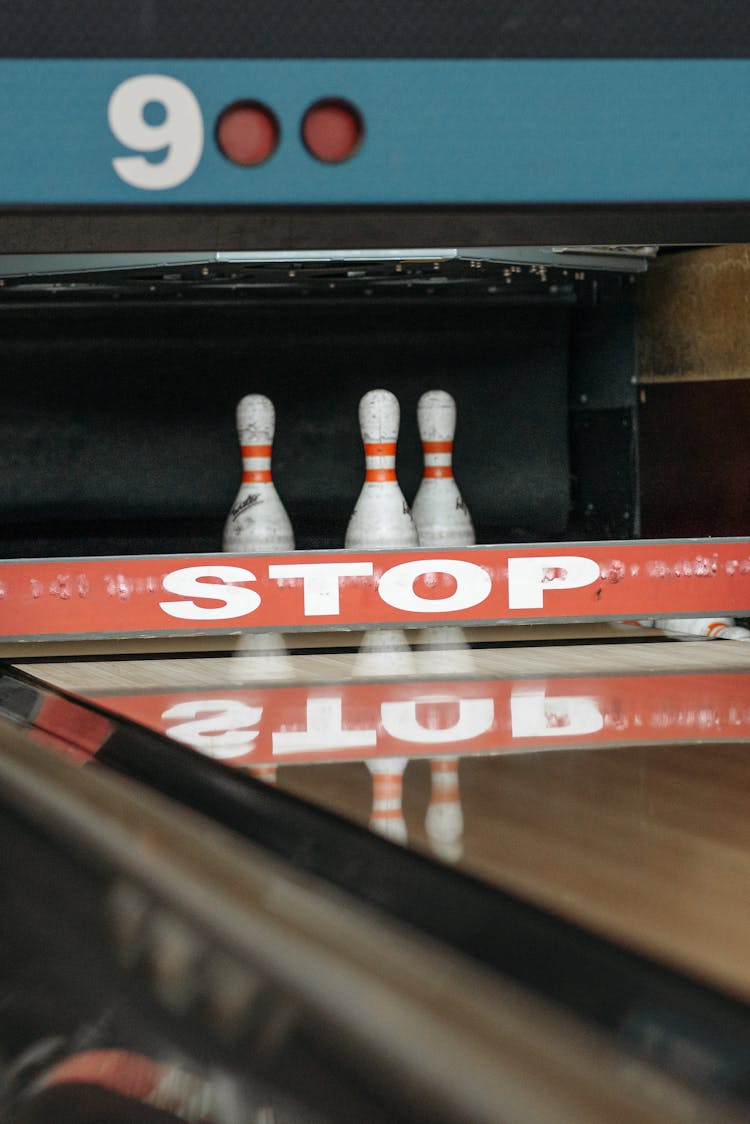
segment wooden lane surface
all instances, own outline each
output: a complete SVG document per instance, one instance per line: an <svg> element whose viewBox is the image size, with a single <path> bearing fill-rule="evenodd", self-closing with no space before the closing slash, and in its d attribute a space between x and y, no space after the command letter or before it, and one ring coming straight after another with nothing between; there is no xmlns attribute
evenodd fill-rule
<svg viewBox="0 0 750 1124"><path fill-rule="evenodd" d="M138 638L127 637L96 640L62 641L29 640L16 642L0 642L0 659L16 662L26 659L85 658L114 655L149 655L153 653L203 653L232 652L242 641L242 634L220 635L201 634L193 636ZM469 627L462 630L468 642L506 644L559 641L574 639L611 639L623 636L622 632L607 623L584 624L525 625ZM283 635L293 649L317 648L357 649L362 639L362 631L337 630L326 632L309 631ZM658 636L656 630L644 630L643 635ZM409 635L415 635L419 630L413 629Z"/></svg>
<svg viewBox="0 0 750 1124"><path fill-rule="evenodd" d="M306 683L348 681L358 646L350 639L344 648L337 634L302 634L302 638L316 637L316 644L299 644L300 636L288 637L291 653L269 673L261 652L248 654L236 640L234 652L225 639L222 648L191 648L164 647L164 641L139 642L137 649L111 652L87 645L49 652L17 650L8 662L56 687L93 697L105 693L176 689L240 688L265 681ZM452 676L459 678L532 677L574 675L677 673L695 671L750 670L750 645L732 641L681 643L671 641L649 642L646 637L624 637L607 627L590 628L526 628L502 630L502 644L472 648L468 656L462 649L418 646L413 653L415 677ZM464 630L469 642L488 644L490 630ZM327 644L335 636L337 644Z"/></svg>
<svg viewBox="0 0 750 1124"><path fill-rule="evenodd" d="M595 752L561 751L462 759L459 770L464 823L462 868L588 928L750 1001L750 744L688 746L643 746ZM371 797L370 779L364 764L291 766L278 772L281 787L366 825ZM431 847L424 827L430 792L429 761L410 761L404 775L404 813L411 845L429 853Z"/></svg>
<svg viewBox="0 0 750 1124"><path fill-rule="evenodd" d="M464 826L460 864L466 870L584 926L750 1000L750 745L712 743L693 745L646 745L595 752L556 749L528 754L464 758L459 767ZM525 627L520 645L503 629L504 646L472 649L472 674L481 677L697 671L750 670L750 645L730 642L692 643L569 643L576 639L606 639L566 630L564 646L543 645L551 637ZM194 658L169 658L159 641L158 658L33 662L28 670L47 681L93 697L102 692L240 685L244 660L211 655L211 648ZM371 777L364 763L282 767L278 772L280 786L366 825L372 805ZM411 845L430 853L425 817L430 797L430 762L414 760L405 770L403 807ZM301 680L345 679L351 674L352 650L291 655L292 673ZM420 652L420 674L450 673L452 653ZM240 680L221 678L240 664ZM460 676L465 675L464 653L459 653ZM526 647L533 634L541 643Z"/></svg>

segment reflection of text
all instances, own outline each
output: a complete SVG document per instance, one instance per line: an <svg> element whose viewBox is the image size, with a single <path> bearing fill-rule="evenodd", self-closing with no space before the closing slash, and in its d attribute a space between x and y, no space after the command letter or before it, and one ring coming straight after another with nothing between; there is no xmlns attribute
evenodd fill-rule
<svg viewBox="0 0 750 1124"><path fill-rule="evenodd" d="M250 763L369 759L374 757L534 750L677 739L741 739L750 737L750 707L746 675L732 674L533 680L350 683L324 686L281 686L203 694L199 697L158 695L108 700L108 706L208 755L221 760Z"/></svg>

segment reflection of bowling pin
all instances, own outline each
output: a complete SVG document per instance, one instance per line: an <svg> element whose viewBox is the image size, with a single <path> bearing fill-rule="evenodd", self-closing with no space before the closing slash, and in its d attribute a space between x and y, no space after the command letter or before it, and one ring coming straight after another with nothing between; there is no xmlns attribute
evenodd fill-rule
<svg viewBox="0 0 750 1124"><path fill-rule="evenodd" d="M238 638L228 670L228 677L234 684L249 685L271 681L285 681L295 679L296 670L288 651L284 636L280 633L273 633L244 633Z"/></svg>
<svg viewBox="0 0 750 1124"><path fill-rule="evenodd" d="M277 767L272 764L265 764L254 766L247 766L247 773L256 779L270 785L275 785L278 783L277 778Z"/></svg>
<svg viewBox="0 0 750 1124"><path fill-rule="evenodd" d="M425 828L432 850L445 861L454 862L462 858L463 848L462 838L464 822L460 799L458 770L459 758L445 757L430 760L431 797L425 820ZM455 625L422 630L417 634L419 647L415 654L423 674L449 674L454 677L469 677L476 674L473 653L468 644L463 630Z"/></svg>
<svg viewBox="0 0 750 1124"><path fill-rule="evenodd" d="M373 798L370 825L371 829L397 842L405 844L409 840L402 810L403 776L409 758L368 759L367 765L372 777L372 794ZM415 660L403 630L371 630L365 633L352 669L352 677L373 678L412 675L415 670Z"/></svg>
<svg viewBox="0 0 750 1124"><path fill-rule="evenodd" d="M432 677L439 675L448 675L455 678L467 678L475 676L477 672L473 652L467 641L465 632L460 626L450 625L421 629L415 635L416 650L415 655L417 674Z"/></svg>
<svg viewBox="0 0 750 1124"><path fill-rule="evenodd" d="M228 679L236 684L251 685L266 682L292 681L296 676L296 670L289 655L283 635L279 633L246 633L239 638L229 666ZM248 773L257 779L273 785L277 784L277 768L273 763L245 766Z"/></svg>
<svg viewBox="0 0 750 1124"><path fill-rule="evenodd" d="M405 676L413 676L418 668L415 656L409 645L405 631L400 629L375 629L364 632L360 647L352 665L351 676L359 678L377 678Z"/></svg>
<svg viewBox="0 0 750 1124"><path fill-rule="evenodd" d="M395 463L400 414L399 404L394 395L386 390L378 389L366 393L359 403L359 419L365 454L366 467L365 480L347 528L345 546L350 549L407 549L418 545L417 532L407 504L396 478Z"/></svg>
<svg viewBox="0 0 750 1124"><path fill-rule="evenodd" d="M234 552L264 552L294 550L294 536L290 520L273 483L271 473L271 456L275 425L275 410L270 400L259 393L243 397L237 407L236 417L243 462L243 473L241 485L225 525L223 543L223 550Z"/></svg>
<svg viewBox="0 0 750 1124"><path fill-rule="evenodd" d="M474 545L475 533L471 517L453 476L452 462L453 444L456 422L456 405L451 395L442 390L431 390L421 396L417 409L418 425L424 453L424 474L412 506L412 511L421 546L438 548Z"/></svg>
<svg viewBox="0 0 750 1124"><path fill-rule="evenodd" d="M262 395L246 395L238 404L236 413L237 427L243 462L243 474L240 488L225 525L223 547L225 551L242 552L285 551L294 549L294 536L290 520L274 486L271 474L271 457L275 426L275 410L270 400ZM235 683L250 684L267 681L288 680L294 678L294 671L283 636L278 633L246 633L239 638L230 667L228 678ZM248 772L267 783L276 783L276 766L270 765L248 766Z"/></svg>
<svg viewBox="0 0 750 1124"><path fill-rule="evenodd" d="M750 641L750 630L736 625L733 617L679 617L674 618L640 619L621 623L637 627L657 629L672 638L682 640L708 640L721 639Z"/></svg>
<svg viewBox="0 0 750 1124"><path fill-rule="evenodd" d="M372 830L396 842L404 844L408 843L408 835L402 809L403 775L408 759L403 758L368 759L367 764L372 777L373 793L372 809L369 825Z"/></svg>
<svg viewBox="0 0 750 1124"><path fill-rule="evenodd" d="M418 546L417 533L407 505L396 479L395 460L400 411L396 397L386 390L374 390L365 395L360 402L359 417L366 458L365 482L348 525L345 542L347 548L358 549L383 548L397 549ZM407 830L402 811L403 774L408 758L368 759L367 764L372 777L373 797L370 828L399 843L407 843ZM415 667L414 658L404 632L396 629L366 631L352 669L352 676L374 678L413 674Z"/></svg>
<svg viewBox="0 0 750 1124"><path fill-rule="evenodd" d="M428 391L420 398L417 414L425 461L424 475L413 506L421 547L453 547L470 546L476 541L473 523L453 477L452 454L457 409L453 399L446 391ZM431 796L425 820L425 829L433 852L446 861L455 862L462 857L463 817L459 792L458 757L449 757L430 760ZM463 630L457 626L441 626L419 631L417 659L425 674L447 674L467 677L475 673L474 659Z"/></svg>
<svg viewBox="0 0 750 1124"><path fill-rule="evenodd" d="M462 840L464 823L459 791L459 759L455 757L436 758L430 761L431 781L431 797L425 820L425 828L432 850L440 857L452 863L462 858L463 848Z"/></svg>

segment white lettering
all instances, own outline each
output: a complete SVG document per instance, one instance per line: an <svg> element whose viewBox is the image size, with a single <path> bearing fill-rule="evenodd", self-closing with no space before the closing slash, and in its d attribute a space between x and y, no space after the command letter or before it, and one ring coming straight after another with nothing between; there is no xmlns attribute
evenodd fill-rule
<svg viewBox="0 0 750 1124"><path fill-rule="evenodd" d="M403 611L427 614L461 611L479 604L489 596L492 586L490 575L481 567L471 562L449 559L422 559L394 566L385 572L380 579L378 591L382 599L388 604ZM414 590L414 583L418 578L429 574L447 574L454 578L457 587L451 595L441 598L420 597Z"/></svg>
<svg viewBox="0 0 750 1124"><path fill-rule="evenodd" d="M218 578L224 583L256 581L255 576L248 570L237 566L207 565L180 569L168 574L163 578L163 586L166 591L182 596L221 601L219 606L206 608L198 606L193 600L182 602L160 602L160 609L176 618L191 620L216 620L238 618L254 612L262 601L257 592L237 585L227 584L220 586L200 580L207 578Z"/></svg>
<svg viewBox="0 0 750 1124"><path fill-rule="evenodd" d="M588 697L575 697L554 696L549 699L542 690L513 693L510 700L511 718L511 733L514 738L535 737L580 736L598 732L604 727L604 718L595 699Z"/></svg>
<svg viewBox="0 0 750 1124"><path fill-rule="evenodd" d="M509 558L508 565L509 609L542 608L545 589L570 589L584 587L600 579L600 566L592 559L576 556L541 556L533 557Z"/></svg>
<svg viewBox="0 0 750 1124"><path fill-rule="evenodd" d="M398 740L421 744L434 745L467 741L487 732L494 722L494 703L492 699L463 699L447 695L437 695L420 697L407 701L383 703L381 707L381 719L384 730ZM435 707L443 707L447 704L457 705L458 717L452 725L440 728L428 720L428 724L420 723L417 708L431 705Z"/></svg>
<svg viewBox="0 0 750 1124"><path fill-rule="evenodd" d="M286 754L325 751L337 751L358 748L375 747L377 738L375 729L344 730L342 726L342 701L340 696L321 698L308 698L306 707L307 725L306 730L296 731L274 731L272 735L272 753L281 755Z"/></svg>
<svg viewBox="0 0 750 1124"><path fill-rule="evenodd" d="M258 737L258 729L247 729L259 725L263 712L263 707L251 707L237 700L190 700L176 704L163 713L162 719L188 718L194 721L184 721L166 729L167 735L215 759L225 760L244 755L253 749L253 743ZM199 718L202 714L207 717Z"/></svg>
<svg viewBox="0 0 750 1124"><path fill-rule="evenodd" d="M307 563L276 565L269 565L269 577L281 581L287 579L302 579L304 594L304 612L306 616L337 615L340 610L340 590L339 579L343 577L362 577L371 576L373 572L373 564L366 562L336 562L334 563Z"/></svg>
<svg viewBox="0 0 750 1124"><path fill-rule="evenodd" d="M126 79L114 91L107 106L108 121L113 134L121 144L132 150L148 153L163 153L160 159L147 160L143 155L118 156L112 160L115 172L127 184L146 190L162 190L175 187L189 179L200 162L204 143L204 123L199 103L190 88L172 76L147 74ZM146 118L146 108L151 104L159 105L164 118L159 123L149 124Z"/></svg>

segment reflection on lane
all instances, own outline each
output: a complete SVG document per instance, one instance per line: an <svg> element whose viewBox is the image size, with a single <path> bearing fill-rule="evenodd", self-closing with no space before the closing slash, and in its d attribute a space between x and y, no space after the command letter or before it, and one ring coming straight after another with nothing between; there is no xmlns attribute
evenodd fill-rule
<svg viewBox="0 0 750 1124"><path fill-rule="evenodd" d="M269 783L277 783L279 765L286 774L290 766L361 761L370 776L369 803L365 819L374 830L405 844L411 831L404 813L404 787L410 783L408 763L415 758L430 758L429 799L415 837L445 861L459 861L463 854L464 816L474 814L461 803L458 760L478 756L654 744L742 741L750 737L749 673L738 657L739 670L732 670L728 644L720 661L702 645L701 660L684 645L596 645L558 650L532 649L511 653L527 675L488 677L487 664L501 653L469 648L460 628L418 631L410 648L405 634L376 630L362 637L359 654L348 662L348 677L334 682L300 682L300 667L317 668L317 654L294 661L279 634L242 637L234 659L208 661L215 684L219 666L225 686L188 690L171 684L171 666L160 671L161 690L90 692L100 706L156 730L224 764L240 768ZM635 653L650 664L700 669L672 674L632 674ZM614 664L627 668L628 674L593 674L591 669ZM586 674L552 674L566 664L586 670ZM141 662L147 676L154 676L155 659ZM527 674L545 666L547 675ZM283 785L296 783L290 774Z"/></svg>
<svg viewBox="0 0 750 1124"><path fill-rule="evenodd" d="M209 756L236 765L296 764L333 761L534 751L650 743L747 740L750 736L750 675L744 671L699 674L560 677L540 679L454 680L394 679L326 684L274 685L193 692L165 692L96 696L98 704L176 739Z"/></svg>
<svg viewBox="0 0 750 1124"><path fill-rule="evenodd" d="M192 754L142 731L131 731L132 745L105 746L100 758L220 817L239 835L271 829L289 857L320 873L323 847L333 876L379 903L397 898L400 908L441 932L479 956L526 976L530 947L539 941L537 913L527 915L522 939L499 917L479 925L464 897L479 894L486 909L511 908L501 889L516 894L514 909L529 910L523 901L547 908L554 936L534 963L556 995L619 1028L633 1007L629 984L615 996L611 965L604 970L605 991L582 986L579 976L597 959L590 943L563 954L565 919L726 990L743 1002L750 998L746 950L750 934L750 912L742 890L750 874L750 831L746 797L750 767L747 673L728 669L656 676L632 674L490 678L408 677L309 683L278 681L182 692L165 682L160 690L99 697L98 703L144 722L201 752ZM362 825L373 815L369 763L402 758L401 812L412 844L462 862L463 870L484 880L456 878L454 872L319 813L314 803ZM649 985L627 1030L640 1042L681 1040L693 1031L667 1029L668 1014L655 1008ZM280 794L245 782L238 773L279 763ZM302 797L300 832L285 818L293 804L287 793ZM418 874L404 895L402 863ZM42 712L32 695L27 701L27 722ZM450 821L450 832L430 831L439 816ZM333 826L347 838L343 848L332 841ZM364 863L362 846L382 849ZM238 767L235 771L214 767L207 758ZM427 893L435 879L442 880L439 895ZM435 812L444 796L452 811Z"/></svg>

